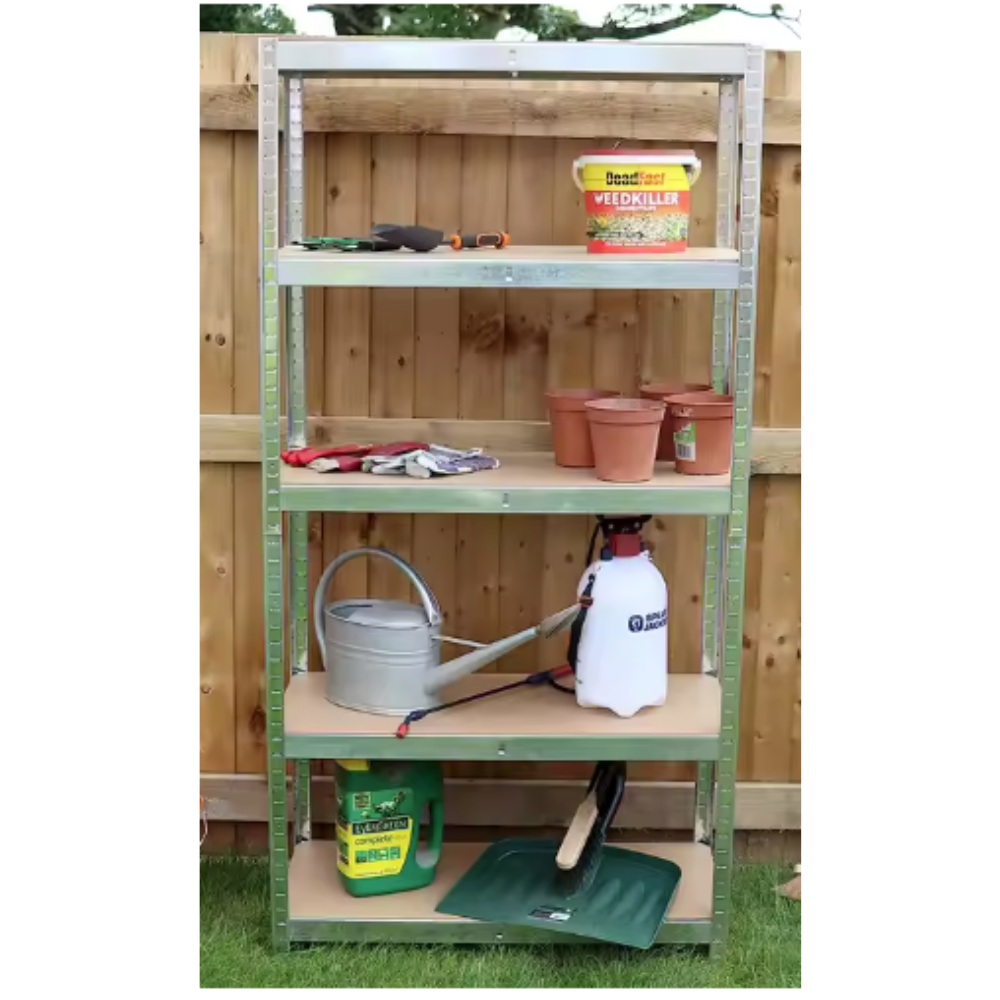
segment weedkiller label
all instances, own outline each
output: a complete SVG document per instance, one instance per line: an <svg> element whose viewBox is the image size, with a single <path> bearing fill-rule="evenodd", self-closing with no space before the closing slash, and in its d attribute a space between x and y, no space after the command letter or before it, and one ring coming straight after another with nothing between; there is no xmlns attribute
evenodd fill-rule
<svg viewBox="0 0 1000 1000"><path fill-rule="evenodd" d="M624 162L612 166L595 162L586 163L582 170L590 252L611 253L650 251L666 252L683 251L687 246L690 212L690 184L685 166L679 164L653 165L631 164L623 157Z"/></svg>
<svg viewBox="0 0 1000 1000"><path fill-rule="evenodd" d="M680 204L680 193L676 191L639 191L635 192L605 191L598 191L588 196L588 201L596 208L611 206L621 208L656 208L662 206L676 206Z"/></svg>

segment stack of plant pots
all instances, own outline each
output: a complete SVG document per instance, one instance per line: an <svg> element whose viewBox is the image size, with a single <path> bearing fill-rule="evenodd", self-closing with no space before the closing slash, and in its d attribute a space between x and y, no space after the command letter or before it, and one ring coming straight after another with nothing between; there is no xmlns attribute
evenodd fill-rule
<svg viewBox="0 0 1000 1000"><path fill-rule="evenodd" d="M564 467L594 468L596 476L603 481L630 483L651 480L657 461L674 462L677 473L693 475L725 474L730 469L733 414L732 396L714 393L709 385L698 383L659 383L642 386L640 398L628 398L615 391L595 389L550 389L547 398L556 464Z"/></svg>

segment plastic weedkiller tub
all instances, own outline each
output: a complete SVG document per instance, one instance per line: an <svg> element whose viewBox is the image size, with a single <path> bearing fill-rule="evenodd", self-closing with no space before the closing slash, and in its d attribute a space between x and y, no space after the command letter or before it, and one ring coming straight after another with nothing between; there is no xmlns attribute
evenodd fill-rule
<svg viewBox="0 0 1000 1000"><path fill-rule="evenodd" d="M700 174L701 162L691 150L670 151L611 149L588 151L573 163L573 178L578 188L584 192L588 223L589 253L626 253L681 252L687 249L690 208L690 190Z"/></svg>

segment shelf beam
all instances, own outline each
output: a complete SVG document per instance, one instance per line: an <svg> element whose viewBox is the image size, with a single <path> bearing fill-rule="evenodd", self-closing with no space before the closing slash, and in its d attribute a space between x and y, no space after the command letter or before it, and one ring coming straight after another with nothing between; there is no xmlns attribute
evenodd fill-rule
<svg viewBox="0 0 1000 1000"><path fill-rule="evenodd" d="M401 476L377 476L365 473L321 473L308 469L284 467L280 476L282 509L291 512L428 513L485 514L596 514L633 511L652 514L693 515L727 514L730 505L729 474L714 476L684 476L665 464L659 465L648 482L630 484L599 481L592 470L558 467L549 453L496 454L501 467L471 475L440 477L424 480Z"/></svg>
<svg viewBox="0 0 1000 1000"><path fill-rule="evenodd" d="M711 80L742 77L747 71L748 49L742 45L693 45L635 44L624 42L592 42L588 43L542 42L512 43L488 41L410 40L380 39L366 41L297 39L277 41L277 66L279 73L327 76L377 78L400 77L459 77L463 78L632 80L685 79Z"/></svg>
<svg viewBox="0 0 1000 1000"><path fill-rule="evenodd" d="M472 250L459 252L443 247L423 254L408 250L371 252L312 251L288 245L278 253L278 284L297 287L433 288L693 290L736 289L740 267L736 249L693 247L679 254L591 254L586 247L515 246L502 250Z"/></svg>

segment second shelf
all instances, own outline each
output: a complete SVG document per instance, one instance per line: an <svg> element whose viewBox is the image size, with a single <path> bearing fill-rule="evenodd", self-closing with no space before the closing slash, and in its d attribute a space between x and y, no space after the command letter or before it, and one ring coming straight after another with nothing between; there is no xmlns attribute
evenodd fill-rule
<svg viewBox="0 0 1000 1000"><path fill-rule="evenodd" d="M364 473L322 473L283 465L281 475L281 507L285 511L328 512L471 513L494 514L567 513L588 514L637 513L691 515L726 515L730 507L730 475L694 476L678 474L670 463L658 463L653 478L646 483L628 484L601 482L591 469L570 469L556 466L551 454L522 453L498 456L501 468L464 475L423 480L400 476L380 476Z"/></svg>
<svg viewBox="0 0 1000 1000"><path fill-rule="evenodd" d="M312 672L293 676L286 692L285 727L285 753L288 758L311 759L353 758L459 760L622 760L677 761L717 760L719 752L720 688L717 679L709 675L670 673L667 702L658 708L647 708L627 720L606 710L579 708L574 697L546 686L524 688L433 715L415 723L409 735L401 740L394 735L401 719L344 709L325 699L325 673ZM519 675L492 673L467 676L445 690L448 701L516 680Z"/></svg>

